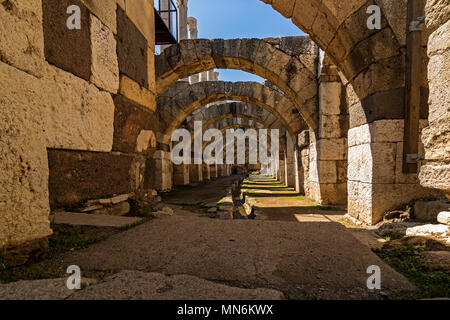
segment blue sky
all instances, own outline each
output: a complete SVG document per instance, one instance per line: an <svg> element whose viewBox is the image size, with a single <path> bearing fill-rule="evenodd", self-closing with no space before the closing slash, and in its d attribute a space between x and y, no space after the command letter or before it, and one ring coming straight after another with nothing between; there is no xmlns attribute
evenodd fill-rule
<svg viewBox="0 0 450 320"><path fill-rule="evenodd" d="M270 6L265 4L259 0L189 0L188 5L189 10L188 15L196 18L198 22L198 33L199 38L210 38L208 39L221 38L227 39L236 38L257 38L304 35L304 33L288 19L285 18ZM264 81L260 77L242 71L234 70L218 70L220 73L220 80L227 81Z"/></svg>

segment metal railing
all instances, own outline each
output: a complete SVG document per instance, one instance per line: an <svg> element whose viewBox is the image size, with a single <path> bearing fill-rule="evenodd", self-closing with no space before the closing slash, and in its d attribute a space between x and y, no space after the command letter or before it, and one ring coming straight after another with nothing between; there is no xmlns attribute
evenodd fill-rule
<svg viewBox="0 0 450 320"><path fill-rule="evenodd" d="M178 11L176 6L172 0L155 0L155 9L159 14L174 37L174 38L178 40Z"/></svg>

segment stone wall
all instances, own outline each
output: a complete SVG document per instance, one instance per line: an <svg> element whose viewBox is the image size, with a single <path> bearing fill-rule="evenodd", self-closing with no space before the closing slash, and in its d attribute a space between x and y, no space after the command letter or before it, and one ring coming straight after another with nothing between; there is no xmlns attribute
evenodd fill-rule
<svg viewBox="0 0 450 320"><path fill-rule="evenodd" d="M26 262L31 252L37 252L45 247L46 239L51 233L48 217L51 208L70 205L89 199L142 189L145 183L146 167L156 149L155 134L158 124L155 119L154 19L153 1L149 0L127 0L115 1L93 0L30 0L24 1L12 0L0 2L0 128L0 183L5 187L0 190L0 252L7 263L12 265ZM81 10L81 29L68 30L66 22L69 16L66 9L71 5L77 5Z"/></svg>
<svg viewBox="0 0 450 320"><path fill-rule="evenodd" d="M430 91L429 100L429 125L422 131L422 141L424 145L425 159L421 167L419 176L421 185L431 188L439 189L445 192L448 199L450 196L450 96L449 92L450 80L450 2L447 0L428 0L426 7L426 25L431 34L429 38L428 47L428 54L429 58L428 69L428 75Z"/></svg>

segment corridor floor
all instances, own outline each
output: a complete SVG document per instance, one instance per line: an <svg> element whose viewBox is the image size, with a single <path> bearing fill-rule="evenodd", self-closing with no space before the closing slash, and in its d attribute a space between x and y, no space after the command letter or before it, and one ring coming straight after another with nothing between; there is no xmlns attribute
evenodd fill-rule
<svg viewBox="0 0 450 320"><path fill-rule="evenodd" d="M73 299L163 299L168 298L213 299L254 298L259 299L300 298L340 299L394 299L414 297L418 290L404 278L387 265L364 244L355 238L350 230L337 221L346 212L321 206L296 194L268 177L258 176L252 178L243 185L255 205L257 218L253 220L224 220L208 218L173 205L175 215L159 217L146 223L115 235L86 249L64 256L64 265L79 265L82 271L105 271L111 275L69 296ZM222 196L226 184L230 183L230 178L222 178L200 187L186 188L168 196L168 200L187 199L194 201L202 197L202 188L208 190L207 201L214 201L214 189L218 200ZM367 268L374 264L381 268L382 290L367 290ZM259 290L255 291L238 291L243 288ZM193 283L185 279L196 279ZM219 284L219 288L210 286Z"/></svg>

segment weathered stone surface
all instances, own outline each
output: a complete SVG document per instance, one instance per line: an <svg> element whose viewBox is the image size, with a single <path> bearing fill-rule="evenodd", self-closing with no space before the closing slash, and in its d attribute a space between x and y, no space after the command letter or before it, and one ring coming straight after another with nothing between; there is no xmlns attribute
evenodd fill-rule
<svg viewBox="0 0 450 320"><path fill-rule="evenodd" d="M437 216L437 221L442 224L450 224L450 212L448 211L442 211L444 212L440 212Z"/></svg>
<svg viewBox="0 0 450 320"><path fill-rule="evenodd" d="M155 189L158 191L164 191L172 189L172 173L173 167L172 165L170 152L168 152L159 150L154 153L153 159L147 161L144 182L144 187L147 189Z"/></svg>
<svg viewBox="0 0 450 320"><path fill-rule="evenodd" d="M426 25L430 30L434 30L446 22L450 17L450 2L447 0L427 0L425 9L426 17Z"/></svg>
<svg viewBox="0 0 450 320"><path fill-rule="evenodd" d="M445 200L440 200L438 201L417 201L414 206L414 215L416 219L420 221L424 221L435 222L439 213L442 211L450 210L450 204Z"/></svg>
<svg viewBox="0 0 450 320"><path fill-rule="evenodd" d="M70 298L73 300L103 300L107 299L118 300L138 299L149 300L189 300L193 299L212 300L233 300L237 299L260 300L278 300L284 298L283 294L279 291L268 289L242 289L214 283L197 277L186 275L182 275L166 276L162 274L154 273L145 273L137 271L121 271L120 273L110 276L97 285L89 287L82 291L77 292Z"/></svg>
<svg viewBox="0 0 450 320"><path fill-rule="evenodd" d="M0 300L63 300L72 295L74 291L67 289L66 278L61 278L59 279L31 280L14 282L13 283L0 285Z"/></svg>
<svg viewBox="0 0 450 320"><path fill-rule="evenodd" d="M41 80L0 62L0 100L1 137L8 137L1 140L2 164L0 179L5 187L0 194L0 201L5 220L1 225L0 247L8 243L12 245L32 239L43 238L50 234L48 218L49 209L48 202L48 169L46 148L57 148L100 151L110 151L112 143L113 119L114 106L110 95L100 91L94 86L68 73L48 65L41 71L46 75Z"/></svg>
<svg viewBox="0 0 450 320"><path fill-rule="evenodd" d="M116 4L117 0L115 1L93 0L81 0L86 7L105 25L115 34L117 32L116 11Z"/></svg>
<svg viewBox="0 0 450 320"><path fill-rule="evenodd" d="M114 118L114 137L113 150L129 153L146 151L149 155L156 148L156 138L153 142L153 137L149 131L144 129L150 129L153 133L159 130L159 125L157 117L154 113L143 107L120 95L114 96L115 113ZM147 142L147 148L145 148Z"/></svg>
<svg viewBox="0 0 450 320"><path fill-rule="evenodd" d="M116 50L116 41L112 32L107 27L103 25L101 21L94 16L91 16L91 32L92 54L91 82L103 89L112 93L116 93L119 87L119 71ZM105 1L109 3L111 1Z"/></svg>
<svg viewBox="0 0 450 320"><path fill-rule="evenodd" d="M114 155L106 153L99 153L55 150L48 150L49 168L49 183L50 203L53 208L75 204L90 199L104 197L115 193L117 194L126 193L131 191L131 179L130 174L133 158L126 155Z"/></svg>
<svg viewBox="0 0 450 320"><path fill-rule="evenodd" d="M149 85L148 84L148 42L145 38L122 9L118 7L117 12L117 51L119 67L120 72L137 82L140 86L148 89Z"/></svg>
<svg viewBox="0 0 450 320"><path fill-rule="evenodd" d="M347 138L340 138L338 139L321 139L317 141L317 160L342 160L347 159Z"/></svg>
<svg viewBox="0 0 450 320"><path fill-rule="evenodd" d="M12 1L3 1L0 5L0 61L12 65L19 69L38 77L42 77L42 66L44 63L44 38L42 24L42 7L41 0L30 0L25 2Z"/></svg>
<svg viewBox="0 0 450 320"><path fill-rule="evenodd" d="M342 85L338 82L324 82L326 83L321 83L320 88L320 103L321 113L327 115L338 115L342 112L340 111L341 99Z"/></svg>
<svg viewBox="0 0 450 320"><path fill-rule="evenodd" d="M449 235L450 235L450 226L448 226L440 224L432 225L434 224L427 224L429 225L425 225L409 228L407 229L406 234L408 236L428 236L445 237Z"/></svg>
<svg viewBox="0 0 450 320"><path fill-rule="evenodd" d="M450 251L425 251L420 254L421 257L425 259L429 268L434 271L440 271L445 273L450 274Z"/></svg>
<svg viewBox="0 0 450 320"><path fill-rule="evenodd" d="M148 43L149 47L154 47L155 43L155 33L153 29L154 23L154 17L153 2L146 0L125 0L126 13L129 18L136 26L144 36Z"/></svg>
<svg viewBox="0 0 450 320"><path fill-rule="evenodd" d="M450 164L442 162L430 162L422 165L420 170L419 177L421 185L430 188L435 188L443 190L447 195L450 195Z"/></svg>
<svg viewBox="0 0 450 320"><path fill-rule="evenodd" d="M123 227L137 223L142 220L141 218L133 217L108 216L101 214L89 214L77 213L61 212L50 216L50 218L54 223L58 224L62 224L78 226L84 226L107 227L113 227L118 228Z"/></svg>
<svg viewBox="0 0 450 320"><path fill-rule="evenodd" d="M156 102L154 94L150 91L144 87L142 87L136 82L124 75L120 75L120 93L129 99L147 108L151 111L156 111Z"/></svg>
<svg viewBox="0 0 450 320"><path fill-rule="evenodd" d="M136 142L136 152L144 152L148 150L150 148L156 148L156 138L154 132L151 130L141 130L141 131L138 136Z"/></svg>
<svg viewBox="0 0 450 320"><path fill-rule="evenodd" d="M123 216L129 213L130 211L130 204L127 202L121 202L119 203L114 205L110 207L107 207L93 211L92 214L100 215L119 216Z"/></svg>
<svg viewBox="0 0 450 320"><path fill-rule="evenodd" d="M48 62L60 68L89 81L91 74L91 63L92 57L90 28L90 14L88 9L82 4L80 0L63 0L56 2L49 0L43 0L42 4L43 12L43 23L45 46L45 57ZM69 30L67 27L67 8L71 5L76 5L80 7L81 11L81 29Z"/></svg>

